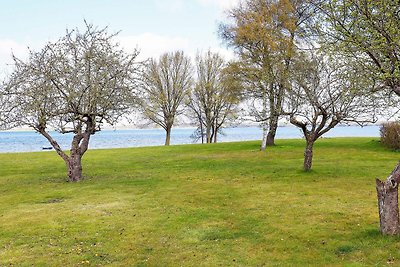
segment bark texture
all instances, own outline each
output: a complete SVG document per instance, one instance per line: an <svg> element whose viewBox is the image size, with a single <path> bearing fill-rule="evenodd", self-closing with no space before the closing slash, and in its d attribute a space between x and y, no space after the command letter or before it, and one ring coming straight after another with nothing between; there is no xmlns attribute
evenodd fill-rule
<svg viewBox="0 0 400 267"><path fill-rule="evenodd" d="M43 135L47 139L58 154L64 161L68 170L67 174L70 182L77 182L83 180L82 171L82 158L85 152L87 151L91 135L94 133L94 125L91 118L88 118L86 131L82 133L81 131L74 135L73 139L71 144L70 155L67 155L61 148L55 139L54 139L47 133L43 127L37 129L39 133Z"/></svg>
<svg viewBox="0 0 400 267"><path fill-rule="evenodd" d="M83 179L82 174L82 160L81 162L82 156L78 154L79 155L74 155L70 157L67 164L68 172L68 176L70 181L73 182L77 182L82 180Z"/></svg>
<svg viewBox="0 0 400 267"><path fill-rule="evenodd" d="M314 141L307 141L306 147L304 153L304 163L303 167L305 171L309 171L311 169L312 165L313 153L313 149Z"/></svg>
<svg viewBox="0 0 400 267"><path fill-rule="evenodd" d="M400 177L400 162L392 172L390 176L385 181L381 181L378 179L376 179L376 187L378 199L378 206L380 222L380 230L383 235L399 235L400 233L399 209L398 204L398 184Z"/></svg>

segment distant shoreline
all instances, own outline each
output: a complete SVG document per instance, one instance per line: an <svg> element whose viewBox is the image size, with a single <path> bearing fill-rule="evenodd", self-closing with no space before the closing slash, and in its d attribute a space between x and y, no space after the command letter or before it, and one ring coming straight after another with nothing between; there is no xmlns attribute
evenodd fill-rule
<svg viewBox="0 0 400 267"><path fill-rule="evenodd" d="M165 139L165 131L160 128L148 128L132 129L126 128L124 129L105 129L96 133L91 137L89 145L90 149L100 149L134 147L159 146L164 145ZM29 131L20 130L16 131L6 131L0 132L0 152L25 152L42 151L44 147L50 147L49 142L42 135L31 130ZM260 140L262 139L262 128L255 126L239 126L237 127L225 128L217 137L218 142L234 142ZM323 136L324 138L341 137L379 137L379 126L373 125L363 127L355 126L346 126L336 127ZM200 143L202 141L193 137L196 128L192 127L176 127L172 129L171 141L171 145ZM277 132L276 139L299 139L303 138L301 131L297 128L293 126L280 126ZM54 131L50 133L53 137L64 150L69 150L72 140L73 134L61 134Z"/></svg>
<svg viewBox="0 0 400 267"><path fill-rule="evenodd" d="M134 130L162 130L163 128L152 125L150 126L125 125L127 126L115 126L117 127L104 126L100 131L113 131ZM363 126L359 126L357 123L351 124L340 124L335 127L358 127L363 128L361 127L376 126L380 126L385 122L378 122L380 123L367 124ZM22 128L17 128L5 130L0 130L0 133L5 132L37 132L31 128L24 127ZM256 127L261 128L260 124L245 124L241 125L233 125L224 128L251 128ZM194 130L198 127L191 125L180 125L172 127L175 129L192 129ZM295 128L296 127L289 123L281 123L278 127L291 127ZM49 130L53 132L56 130Z"/></svg>

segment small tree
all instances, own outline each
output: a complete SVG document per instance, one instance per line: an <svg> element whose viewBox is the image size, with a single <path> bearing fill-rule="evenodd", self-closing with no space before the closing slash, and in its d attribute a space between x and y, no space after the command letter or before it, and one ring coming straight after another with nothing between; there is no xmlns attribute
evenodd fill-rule
<svg viewBox="0 0 400 267"><path fill-rule="evenodd" d="M202 143L204 143L204 138L207 143L217 142L217 135L227 120L234 119L235 115L235 110L240 98L240 87L232 72L230 72L224 60L219 54L209 51L203 56L197 54L196 61L197 81L189 96L188 106L193 113L193 117L197 122L198 127L196 131L198 137L202 138Z"/></svg>
<svg viewBox="0 0 400 267"><path fill-rule="evenodd" d="M396 150L400 150L400 122L396 121L397 122L388 122L381 125L380 129L381 143L385 146L392 149Z"/></svg>
<svg viewBox="0 0 400 267"><path fill-rule="evenodd" d="M115 124L121 116L125 115L131 106L132 100L132 90L136 85L137 66L135 62L137 52L131 55L126 55L113 40L114 34L108 34L106 28L100 29L86 23L86 29L83 33L78 30L67 31L66 35L54 43L49 43L39 52L30 51L29 58L26 62L14 57L15 69L7 80L2 91L3 100L0 109L8 114L6 125L11 126L29 126L45 137L67 165L69 181L82 181L82 157L88 148L91 135L100 130L104 122ZM73 133L70 153L65 153L49 132L52 128L61 133Z"/></svg>
<svg viewBox="0 0 400 267"><path fill-rule="evenodd" d="M297 65L297 75L294 76L293 88L289 91L288 100L290 98L289 107L291 107L290 116L290 122L294 125L300 128L306 141L306 146L304 154L304 170L307 171L311 169L313 156L313 148L315 141L340 123L345 122L355 122L360 124L375 121L375 114L376 104L370 94L365 91L361 91L361 88L367 85L364 80L357 78L357 70L352 70L347 66L343 65L331 58L326 60L320 57L309 60L305 60Z"/></svg>
<svg viewBox="0 0 400 267"><path fill-rule="evenodd" d="M189 90L192 85L192 68L190 59L184 55L183 51L178 51L173 53L166 53L161 56L158 61L154 59L150 59L146 65L143 75L143 82L141 98L141 106L146 117L156 124L162 127L166 132L165 146L170 144L171 130L175 120L176 116L182 114L183 109L181 109L183 99L187 96Z"/></svg>

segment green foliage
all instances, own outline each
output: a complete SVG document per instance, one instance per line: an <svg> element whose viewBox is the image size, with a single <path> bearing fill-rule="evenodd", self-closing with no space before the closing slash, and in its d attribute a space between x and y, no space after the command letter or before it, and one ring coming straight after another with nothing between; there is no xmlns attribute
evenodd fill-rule
<svg viewBox="0 0 400 267"><path fill-rule="evenodd" d="M97 266L263 266L384 266L389 261L399 265L400 253L398 238L379 236L379 221L376 209L375 177L387 177L387 171L398 161L398 153L380 147L379 141L368 138L325 139L316 142L314 170L306 173L302 171L303 140L277 140L276 145L265 152L259 152L259 142L250 142L88 151L84 161L86 179L79 183L65 183L64 163L51 152L12 154L0 154L1 169L0 178L0 266L76 266L80 265Z"/></svg>
<svg viewBox="0 0 400 267"><path fill-rule="evenodd" d="M381 141L382 144L387 147L395 150L399 150L400 148L400 122L390 122L382 124L382 125L380 129Z"/></svg>
<svg viewBox="0 0 400 267"><path fill-rule="evenodd" d="M325 45L328 51L339 51L347 56L351 62L356 59L357 64L364 68L364 73L369 73L368 76L373 76L379 83L377 84L378 88L387 87L392 89L396 94L400 95L400 61L398 56L400 52L400 6L398 0L325 0L320 7L320 12L323 16L321 25L322 35L325 39Z"/></svg>

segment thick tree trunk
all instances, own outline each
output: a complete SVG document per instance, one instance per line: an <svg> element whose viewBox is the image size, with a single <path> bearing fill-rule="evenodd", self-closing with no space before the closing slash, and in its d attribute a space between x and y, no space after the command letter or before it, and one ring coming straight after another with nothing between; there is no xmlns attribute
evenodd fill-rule
<svg viewBox="0 0 400 267"><path fill-rule="evenodd" d="M305 171L309 171L310 170L312 166L313 152L313 146L315 141L311 141L307 140L306 149L305 147L304 156L304 162L303 167Z"/></svg>
<svg viewBox="0 0 400 267"><path fill-rule="evenodd" d="M82 171L82 158L85 153L88 149L91 135L95 133L95 124L93 124L94 119L90 117L87 117L86 128L85 132L81 132L82 129L80 124L75 130L79 130L79 133L75 134L72 140L70 152L69 156L64 152L56 141L46 132L44 127L39 128L35 129L44 136L50 143L59 155L64 161L66 165L68 172L69 181L74 182L83 180Z"/></svg>
<svg viewBox="0 0 400 267"><path fill-rule="evenodd" d="M78 134L73 137L73 140L71 146L70 155L66 161L65 161L67 165L68 171L68 176L70 181L73 182L77 182L83 180L82 171L82 158L83 154L87 151L90 138L90 133L88 132L84 134Z"/></svg>
<svg viewBox="0 0 400 267"><path fill-rule="evenodd" d="M380 222L380 230L383 235L399 235L400 233L399 209L398 204L398 184L400 176L400 163L399 163L385 182L376 179L376 186L378 201L378 206Z"/></svg>
<svg viewBox="0 0 400 267"><path fill-rule="evenodd" d="M171 135L171 131L172 127L167 127L166 132L165 146L169 146L170 144Z"/></svg>
<svg viewBox="0 0 400 267"><path fill-rule="evenodd" d="M68 169L68 176L70 181L73 182L81 181L83 179L82 172L82 164L81 159L82 161L82 156L79 154L74 154L76 155L71 155L68 161L67 167Z"/></svg>
<svg viewBox="0 0 400 267"><path fill-rule="evenodd" d="M267 136L266 145L269 146L274 146L275 144L275 138L278 126L278 116L272 115L271 116L269 123L269 130Z"/></svg>

